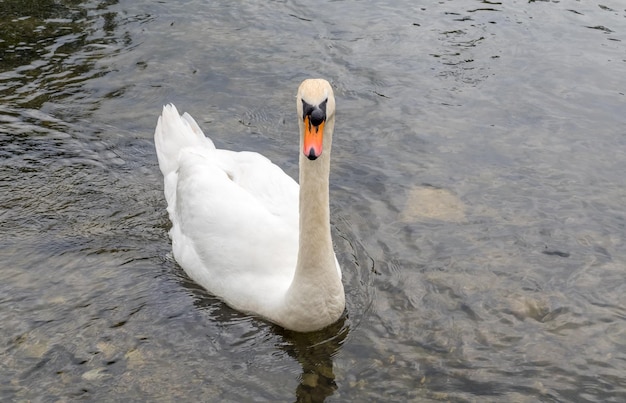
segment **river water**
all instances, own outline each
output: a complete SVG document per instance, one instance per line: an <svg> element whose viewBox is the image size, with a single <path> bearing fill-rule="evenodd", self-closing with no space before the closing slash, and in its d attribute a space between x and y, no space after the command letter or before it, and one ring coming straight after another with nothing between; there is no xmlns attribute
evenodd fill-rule
<svg viewBox="0 0 626 403"><path fill-rule="evenodd" d="M0 0L0 401L430 401L539 401L620 402L626 399L626 9L621 0L560 1L270 1L156 2L145 0ZM191 113L220 148L260 151L292 175L297 176L295 92L301 79L326 77L336 89L337 117L331 180L331 217L337 256L343 268L347 300L347 313L339 323L315 334L296 334L234 311L192 283L171 257L167 214L152 136L161 105L170 102Z"/></svg>

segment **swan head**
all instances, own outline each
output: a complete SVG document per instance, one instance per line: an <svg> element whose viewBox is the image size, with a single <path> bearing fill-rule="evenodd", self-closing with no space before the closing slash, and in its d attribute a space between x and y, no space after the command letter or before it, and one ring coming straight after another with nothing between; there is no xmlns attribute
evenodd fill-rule
<svg viewBox="0 0 626 403"><path fill-rule="evenodd" d="M334 124L335 102L333 91L328 81L321 79L307 79L301 83L298 90L297 97L297 106L298 118L301 136L302 152L309 160L315 160L322 154L325 135L328 149L329 148Z"/></svg>

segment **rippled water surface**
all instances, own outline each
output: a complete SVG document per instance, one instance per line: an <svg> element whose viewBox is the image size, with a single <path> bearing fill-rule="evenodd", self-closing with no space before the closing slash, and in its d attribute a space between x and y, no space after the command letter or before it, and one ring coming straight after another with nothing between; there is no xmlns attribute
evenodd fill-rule
<svg viewBox="0 0 626 403"><path fill-rule="evenodd" d="M0 401L110 400L183 401L626 401L626 6L620 1L477 1L189 2L44 0L40 1L0 0ZM170 101L191 114L220 147L262 152L295 177L297 170L295 91L301 79L322 75L334 84L338 107L331 182L331 214L337 254L344 271L348 312L337 325L310 335L295 334L234 311L192 283L172 259L167 231L169 226L152 136L160 106Z"/></svg>

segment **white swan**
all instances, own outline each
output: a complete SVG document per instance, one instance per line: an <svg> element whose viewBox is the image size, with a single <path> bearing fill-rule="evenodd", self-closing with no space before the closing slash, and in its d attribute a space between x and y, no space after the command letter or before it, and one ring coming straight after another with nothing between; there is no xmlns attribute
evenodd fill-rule
<svg viewBox="0 0 626 403"><path fill-rule="evenodd" d="M164 191L172 226L170 233L175 259L193 280L237 310L259 315L288 329L303 332L318 330L337 321L346 307L340 269L333 251L329 218L329 178L331 145L335 119L335 100L330 84L324 79L310 79L303 81L298 90L296 104L300 135L299 174L300 185L262 155L254 152L235 152L216 148L189 114L180 115L173 105L164 106L155 131L155 142L160 169L164 176Z"/></svg>

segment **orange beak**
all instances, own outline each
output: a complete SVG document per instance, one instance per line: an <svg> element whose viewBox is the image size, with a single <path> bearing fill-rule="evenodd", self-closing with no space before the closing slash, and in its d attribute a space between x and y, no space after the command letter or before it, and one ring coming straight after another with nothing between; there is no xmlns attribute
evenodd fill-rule
<svg viewBox="0 0 626 403"><path fill-rule="evenodd" d="M314 160L320 156L322 152L323 141L324 127L325 122L323 121L317 126L312 125L310 121L310 116L304 116L304 125L305 129L303 147L303 152L305 156L311 160Z"/></svg>

